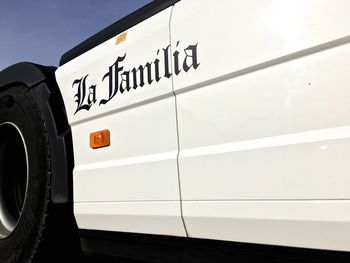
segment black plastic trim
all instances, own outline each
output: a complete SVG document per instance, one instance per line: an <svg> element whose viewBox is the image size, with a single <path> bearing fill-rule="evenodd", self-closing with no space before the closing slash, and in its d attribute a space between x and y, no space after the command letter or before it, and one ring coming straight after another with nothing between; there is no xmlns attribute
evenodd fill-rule
<svg viewBox="0 0 350 263"><path fill-rule="evenodd" d="M43 116L47 130L51 149L51 168L52 172L51 179L51 201L56 204L62 204L73 203L72 193L73 191L72 181L73 165L73 158L71 149L72 145L68 144L71 142L71 131L66 118L54 112L58 109L54 107L64 107L63 104L59 106L56 104L52 105L52 98L55 97L55 100L60 101L60 94L55 94L51 86L46 82L43 82L30 89L30 93L37 101Z"/></svg>
<svg viewBox="0 0 350 263"><path fill-rule="evenodd" d="M13 65L5 69L0 72L0 90L4 88L9 85L18 84L23 84L29 87L34 86L48 78L52 71L56 69L52 67L47 67L28 62L22 62Z"/></svg>
<svg viewBox="0 0 350 263"><path fill-rule="evenodd" d="M244 243L192 238L152 235L128 233L88 230L79 230L82 249L87 255L99 258L103 255L110 262L115 262L111 259L124 258L146 260L153 262L182 263L199 262L204 263L223 262L227 263L238 262L250 262L288 263L317 262L350 262L350 253L346 252L298 248Z"/></svg>
<svg viewBox="0 0 350 263"><path fill-rule="evenodd" d="M86 40L64 54L62 56L59 65L61 66L72 60L77 57L91 49L97 46L115 36L145 20L181 0L155 0L150 3L109 26Z"/></svg>

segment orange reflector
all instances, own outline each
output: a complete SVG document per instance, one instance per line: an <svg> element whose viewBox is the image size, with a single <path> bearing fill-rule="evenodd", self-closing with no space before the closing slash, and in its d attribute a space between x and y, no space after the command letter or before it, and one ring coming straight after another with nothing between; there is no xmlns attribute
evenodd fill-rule
<svg viewBox="0 0 350 263"><path fill-rule="evenodd" d="M104 130L96 132L90 134L90 147L94 149L104 147L106 147L110 145L110 131L108 130Z"/></svg>

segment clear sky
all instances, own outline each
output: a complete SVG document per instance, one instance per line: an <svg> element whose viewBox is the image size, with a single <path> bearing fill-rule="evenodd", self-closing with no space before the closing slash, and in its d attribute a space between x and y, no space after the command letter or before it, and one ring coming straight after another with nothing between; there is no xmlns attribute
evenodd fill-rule
<svg viewBox="0 0 350 263"><path fill-rule="evenodd" d="M28 61L40 64L57 66L61 55L90 36L135 10L150 2L150 0L0 0L0 70L1 70L12 64L23 61Z"/></svg>

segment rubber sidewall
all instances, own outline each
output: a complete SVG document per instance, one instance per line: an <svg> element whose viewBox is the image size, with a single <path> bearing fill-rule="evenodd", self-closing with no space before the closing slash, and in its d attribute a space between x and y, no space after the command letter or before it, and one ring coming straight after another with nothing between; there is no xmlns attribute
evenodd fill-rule
<svg viewBox="0 0 350 263"><path fill-rule="evenodd" d="M0 239L0 262L9 263L29 262L33 256L42 234L50 191L50 147L44 121L38 106L35 101L26 88L22 87L15 87L0 93L0 125L6 122L10 122L16 125L22 134L27 149L29 168L27 190L22 213L16 228L6 239ZM17 160L12 160L14 166Z"/></svg>

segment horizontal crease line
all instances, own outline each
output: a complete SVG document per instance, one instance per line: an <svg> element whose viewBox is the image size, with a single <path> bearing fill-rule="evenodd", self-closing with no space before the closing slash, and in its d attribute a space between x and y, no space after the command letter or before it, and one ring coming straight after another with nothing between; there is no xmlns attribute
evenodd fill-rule
<svg viewBox="0 0 350 263"><path fill-rule="evenodd" d="M101 204L105 203L107 204L111 204L116 203L114 204L125 203L136 203L134 204L141 203L147 203L154 204L161 203L159 204L170 203L176 203L180 204L180 201L178 200L132 200L116 201L112 201L106 200L108 201L78 201L73 203L76 204L92 204L96 203L97 204Z"/></svg>
<svg viewBox="0 0 350 263"><path fill-rule="evenodd" d="M252 150L286 146L293 145L309 143L317 143L332 140L332 141L337 140L348 138L350 137L350 126L344 126L342 127L330 128L318 130L314 130L297 133L293 133L289 134L274 136L241 141L237 141L223 144L200 147L184 149L180 153L180 158L194 157L199 156L207 155L220 154L232 152L247 151Z"/></svg>
<svg viewBox="0 0 350 263"><path fill-rule="evenodd" d="M173 96L173 92L171 90L171 92L154 97L153 97L149 99L143 100L139 102L132 103L128 105L112 110L97 114L93 116L81 119L81 120L74 121L70 124L72 127L82 123L86 122L100 118L117 113L121 112L138 107L151 103L155 102L172 97Z"/></svg>
<svg viewBox="0 0 350 263"><path fill-rule="evenodd" d="M74 172L90 170L103 169L121 166L128 166L132 165L149 163L156 162L173 160L175 161L177 157L177 151L173 151L175 152L168 152L150 155L147 155L127 158L111 160L109 161L104 161L85 164L76 164L75 169L74 167Z"/></svg>
<svg viewBox="0 0 350 263"><path fill-rule="evenodd" d="M230 202L234 203L243 202L307 202L311 203L316 202L328 202L326 201L333 202L339 201L344 202L349 202L350 204L350 198L348 199L334 198L335 199L329 198L325 198L327 199L207 199L209 200L201 199L194 199L182 200L182 203L190 202L203 203L213 202L214 203L222 202L226 203ZM73 203L76 204L95 204L93 203L99 204L104 203L108 204L115 203L115 204L122 203L149 203L153 204L162 203L176 203L180 204L180 200L126 200L122 201L78 201Z"/></svg>
<svg viewBox="0 0 350 263"><path fill-rule="evenodd" d="M313 54L329 49L346 44L350 43L350 35L345 37L341 38L302 50L264 62L242 69L208 80L185 87L175 90L176 95L182 94L202 87L211 85L241 76L245 75L261 70L280 64Z"/></svg>
<svg viewBox="0 0 350 263"><path fill-rule="evenodd" d="M281 198L273 199L251 199L247 198L249 199L207 199L209 200L203 199L194 199L182 200L182 203L191 202L199 202L197 203L203 202L201 203L212 202L216 203L219 202L227 202L225 203L232 202L311 202L309 203L316 202L327 202L325 201L333 202L337 201L348 202L350 203L350 198L343 198L345 199L339 198L329 198L321 199L323 198L315 199L296 199L298 198L292 199L294 198L286 199Z"/></svg>

